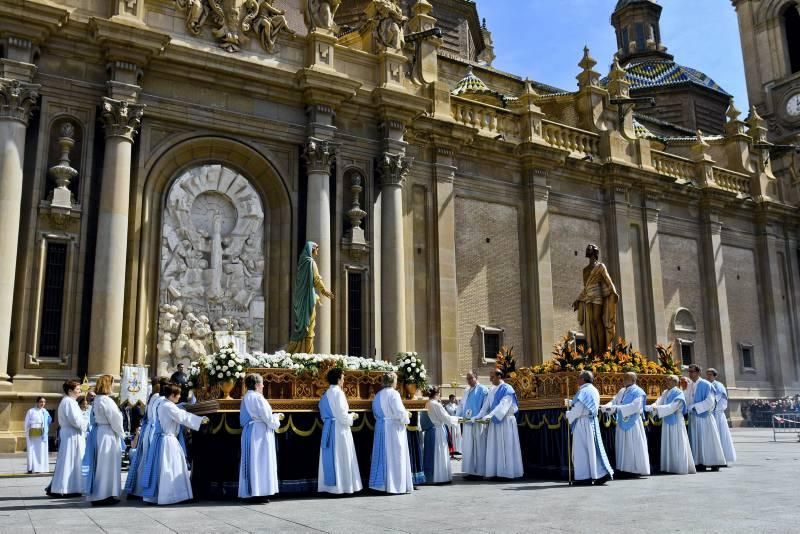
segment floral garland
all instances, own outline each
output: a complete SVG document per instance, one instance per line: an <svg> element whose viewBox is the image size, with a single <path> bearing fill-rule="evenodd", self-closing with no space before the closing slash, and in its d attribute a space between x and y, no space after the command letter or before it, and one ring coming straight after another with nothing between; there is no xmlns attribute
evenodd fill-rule
<svg viewBox="0 0 800 534"><path fill-rule="evenodd" d="M321 368L337 367L345 370L360 371L379 371L384 372L397 371L397 367L388 362L366 358L343 355L293 354L283 351L279 351L273 354L258 353L239 355L231 345L210 356L200 358L190 363L187 382L189 388L197 387L202 375L206 375L210 384L214 384L245 377L247 369L258 368L281 369L293 370L300 374L318 375Z"/></svg>
<svg viewBox="0 0 800 534"><path fill-rule="evenodd" d="M427 384L427 373L424 364L416 352L406 352L397 354L396 363L402 382L406 384L416 384L418 388L424 388Z"/></svg>
<svg viewBox="0 0 800 534"><path fill-rule="evenodd" d="M292 369L302 373L318 374L321 367L336 367L347 370L372 371L380 371L387 372L396 370L395 366L388 362L354 356L340 355L307 354L301 353L293 354L283 351L279 351L273 354L257 353L245 356L246 363L248 368Z"/></svg>
<svg viewBox="0 0 800 534"><path fill-rule="evenodd" d="M593 354L590 349L586 350L581 346L577 346L565 336L559 344L555 345L552 359L541 365L534 366L531 371L535 374L542 374L588 370L594 373L610 373L633 372L640 374L681 374L680 364L672 360L672 348L660 345L656 347L658 354L658 361L651 360L620 338L617 343L602 355Z"/></svg>

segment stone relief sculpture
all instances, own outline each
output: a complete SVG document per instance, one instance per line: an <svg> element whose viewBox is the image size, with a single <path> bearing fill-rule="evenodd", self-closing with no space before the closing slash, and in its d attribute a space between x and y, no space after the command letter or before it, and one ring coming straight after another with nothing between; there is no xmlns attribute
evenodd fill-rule
<svg viewBox="0 0 800 534"><path fill-rule="evenodd" d="M306 8L304 13L306 24L309 30L322 29L329 30L335 32L339 30L334 21L335 14L341 4L341 0L306 0Z"/></svg>
<svg viewBox="0 0 800 534"><path fill-rule="evenodd" d="M405 46L404 30L404 26L408 19L403 14L402 9L397 0L372 0L376 10L376 40L383 48L399 50Z"/></svg>
<svg viewBox="0 0 800 534"><path fill-rule="evenodd" d="M584 288L573 304L573 309L578 312L578 319L584 331L586 342L594 354L601 354L605 352L610 344L614 343L616 336L616 311L619 298L618 294L605 265L599 261L600 250L595 244L588 244L585 255L589 260L589 264L583 270Z"/></svg>
<svg viewBox="0 0 800 534"><path fill-rule="evenodd" d="M206 165L187 171L176 179L168 193L163 216L160 279L160 298L157 347L159 372L172 368L178 361L195 360L211 351L212 332L249 331L249 348L262 351L264 344L264 302L263 279L264 270L263 235L264 214L260 198L248 180L229 168L219 165Z"/></svg>
<svg viewBox="0 0 800 534"><path fill-rule="evenodd" d="M245 4L245 8L247 12L242 22L242 28L244 32L251 31L257 34L264 50L268 53L274 53L278 35L283 31L293 36L296 32L290 29L284 11L277 8L272 5L272 0L248 0Z"/></svg>
<svg viewBox="0 0 800 534"><path fill-rule="evenodd" d="M241 33L254 32L267 53L274 53L278 33L284 32L294 35L294 31L289 28L285 16L285 12L273 6L271 0L211 0L175 0L177 6L185 12L185 22L187 30L194 35L199 35L206 23L210 24L212 33L221 48L229 52L239 52L244 40Z"/></svg>

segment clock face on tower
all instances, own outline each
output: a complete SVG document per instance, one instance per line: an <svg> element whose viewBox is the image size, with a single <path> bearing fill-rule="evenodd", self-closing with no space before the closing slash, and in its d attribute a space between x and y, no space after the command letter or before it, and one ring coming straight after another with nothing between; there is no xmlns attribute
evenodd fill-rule
<svg viewBox="0 0 800 534"><path fill-rule="evenodd" d="M800 117L800 93L796 93L789 98L786 105L786 111L789 117L796 118Z"/></svg>

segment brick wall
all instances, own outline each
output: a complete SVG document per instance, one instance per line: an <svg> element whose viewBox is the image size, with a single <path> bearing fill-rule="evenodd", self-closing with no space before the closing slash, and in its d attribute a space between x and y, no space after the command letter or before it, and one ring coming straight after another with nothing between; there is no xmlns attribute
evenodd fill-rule
<svg viewBox="0 0 800 534"><path fill-rule="evenodd" d="M482 351L481 337L478 325L504 328L504 345L515 346L515 353L521 358L523 345L523 324L519 244L518 213L515 207L459 197L455 199L456 244L456 262L458 297L458 345L459 371L462 375L471 368L480 367Z"/></svg>

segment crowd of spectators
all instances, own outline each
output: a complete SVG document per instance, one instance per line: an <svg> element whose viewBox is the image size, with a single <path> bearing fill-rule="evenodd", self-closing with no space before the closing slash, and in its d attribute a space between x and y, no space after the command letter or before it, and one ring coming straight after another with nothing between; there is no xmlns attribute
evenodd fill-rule
<svg viewBox="0 0 800 534"><path fill-rule="evenodd" d="M772 427L772 415L781 414L789 414L800 413L800 395L796 395L774 400L758 399L743 403L741 408L742 414L747 426L756 427Z"/></svg>

